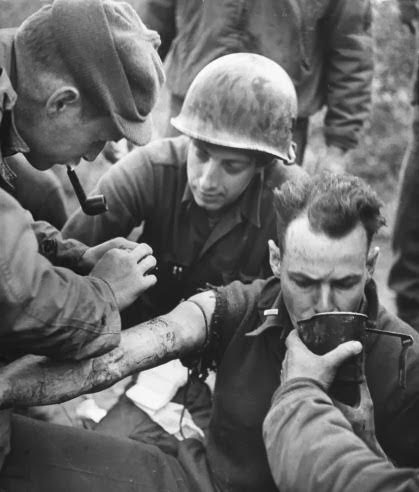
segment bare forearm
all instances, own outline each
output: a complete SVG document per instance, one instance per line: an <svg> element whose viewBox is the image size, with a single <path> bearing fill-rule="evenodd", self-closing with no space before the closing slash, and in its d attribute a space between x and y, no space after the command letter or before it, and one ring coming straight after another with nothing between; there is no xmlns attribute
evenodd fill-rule
<svg viewBox="0 0 419 492"><path fill-rule="evenodd" d="M98 391L107 387L135 372L150 368L186 354L203 344L205 331L198 328L195 335L185 335L187 328L182 326L174 319L161 317L139 325L123 332L120 345L115 349L102 356L78 362L59 362L48 358L29 355L17 360L0 370L0 407L44 405L62 402L85 393Z"/></svg>

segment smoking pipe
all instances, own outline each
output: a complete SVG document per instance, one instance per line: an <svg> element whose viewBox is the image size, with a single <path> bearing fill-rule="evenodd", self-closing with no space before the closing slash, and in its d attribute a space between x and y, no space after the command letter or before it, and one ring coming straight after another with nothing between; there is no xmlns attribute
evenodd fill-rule
<svg viewBox="0 0 419 492"><path fill-rule="evenodd" d="M75 171L70 167L72 166L67 165L67 173L76 195L80 204L81 208L85 214L92 216L104 213L108 210L106 200L103 194L91 196L92 197L87 198L85 193Z"/></svg>

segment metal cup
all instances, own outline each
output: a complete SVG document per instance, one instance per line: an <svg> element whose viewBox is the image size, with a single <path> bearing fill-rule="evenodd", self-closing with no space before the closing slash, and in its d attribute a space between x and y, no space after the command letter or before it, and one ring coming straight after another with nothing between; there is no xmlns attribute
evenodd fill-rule
<svg viewBox="0 0 419 492"><path fill-rule="evenodd" d="M318 355L323 355L337 347L340 344L352 340L364 341L366 324L368 319L366 315L360 313L348 312L326 312L317 314L310 318L302 320L298 322L298 332L300 337L307 347L314 353ZM336 374L336 380L343 381L361 383L364 374L362 360L362 353L349 359L341 365Z"/></svg>
<svg viewBox="0 0 419 492"><path fill-rule="evenodd" d="M318 355L323 355L337 347L341 343L352 340L357 340L363 343L365 338L365 331L368 318L365 314L350 312L327 312L317 314L310 318L302 320L298 322L298 332L300 337L307 347L314 353ZM364 375L364 358L362 353L350 358L341 365L337 371L334 382L330 390L331 395L344 403L351 405L356 405L359 394L359 384L363 381Z"/></svg>

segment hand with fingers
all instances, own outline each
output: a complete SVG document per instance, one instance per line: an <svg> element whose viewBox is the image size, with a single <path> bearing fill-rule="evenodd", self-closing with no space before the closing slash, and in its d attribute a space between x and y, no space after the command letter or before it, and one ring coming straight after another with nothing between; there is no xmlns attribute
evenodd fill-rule
<svg viewBox="0 0 419 492"><path fill-rule="evenodd" d="M152 254L153 252L150 246L144 243L138 244L127 241L127 243L135 244L134 249L128 248L123 249L116 247L106 252L96 264L89 275L105 280L110 286L114 293L118 307L120 311L132 304L141 294L154 285L157 281L156 275L148 273L156 266L156 259Z"/></svg>
<svg viewBox="0 0 419 492"><path fill-rule="evenodd" d="M107 252L112 249L130 250L134 250L139 244L122 237L117 237L87 249L81 258L79 263L79 267L85 271L89 272L103 256Z"/></svg>
<svg viewBox="0 0 419 492"><path fill-rule="evenodd" d="M316 381L326 391L330 388L338 368L346 360L352 356L359 354L362 350L362 344L358 341L350 341L340 344L333 350L324 355L320 356L313 353L306 347L299 337L297 331L293 330L286 339L287 352L282 365L281 378L281 384L295 378L309 378ZM356 408L334 401L334 405L339 408L350 423L355 433L379 456L387 458L376 438L375 433L373 404L365 379L360 385L360 403Z"/></svg>
<svg viewBox="0 0 419 492"><path fill-rule="evenodd" d="M286 344L287 350L285 358L282 365L281 378L281 384L291 379L304 377L312 379L319 383L325 390L328 390L334 379L338 367L346 360L352 356L359 354L362 350L362 344L358 341L349 341L339 345L333 350L322 356L317 355L311 352L304 344L301 340L295 328L287 337Z"/></svg>

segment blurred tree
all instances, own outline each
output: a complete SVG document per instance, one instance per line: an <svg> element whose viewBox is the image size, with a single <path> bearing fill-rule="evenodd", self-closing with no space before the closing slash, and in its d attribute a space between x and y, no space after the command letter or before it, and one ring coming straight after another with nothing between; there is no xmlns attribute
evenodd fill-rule
<svg viewBox="0 0 419 492"><path fill-rule="evenodd" d="M366 122L359 146L351 154L351 159L348 171L364 178L375 188L386 202L394 201L398 174L409 136L411 116L410 111L410 103L412 96L412 77L415 58L415 38L404 25L400 24L397 0L373 0L373 23L375 70L372 90L373 106L370 120ZM316 152L323 144L321 134L322 115L318 115L313 124L311 143L307 158L308 170L315 159Z"/></svg>
<svg viewBox="0 0 419 492"><path fill-rule="evenodd" d="M385 198L390 193L394 196L395 185L409 136L411 116L410 111L410 104L412 96L412 79L415 56L415 38L406 27L401 24L396 0L374 0L374 30L376 67L373 88L373 109L370 121L367 125L366 132L361 145L354 153L352 172L365 178L380 191Z"/></svg>

